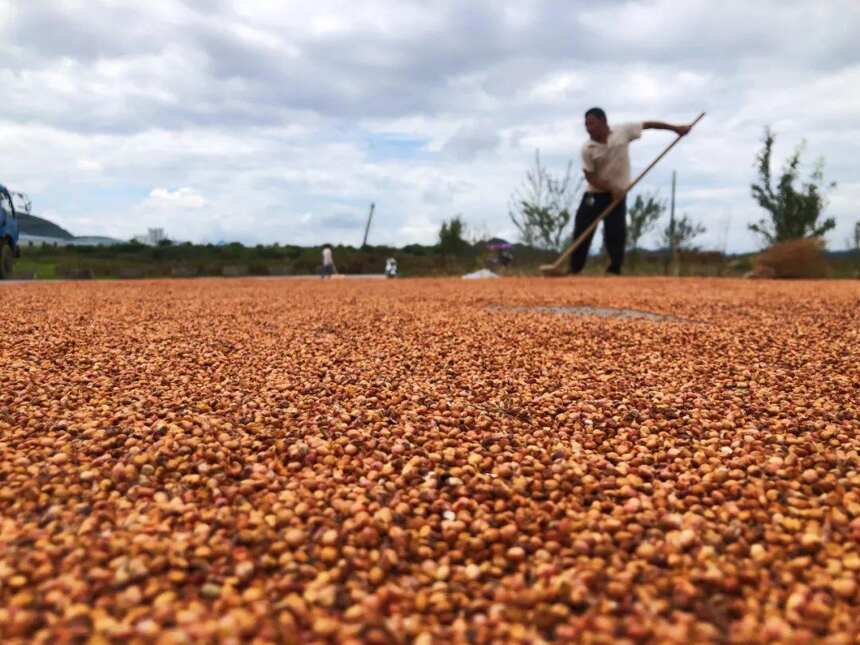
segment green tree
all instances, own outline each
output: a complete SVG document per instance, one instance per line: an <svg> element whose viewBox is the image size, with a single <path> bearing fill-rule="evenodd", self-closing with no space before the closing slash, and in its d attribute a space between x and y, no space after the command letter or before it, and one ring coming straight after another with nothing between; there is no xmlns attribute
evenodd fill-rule
<svg viewBox="0 0 860 645"><path fill-rule="evenodd" d="M771 170L772 150L776 135L766 127L763 139L763 146L756 158L756 165L759 177L758 182L751 184L752 196L768 214L758 222L748 225L750 229L761 236L767 245L805 237L819 237L835 227L835 218L820 219L827 204L824 192L835 187L835 183L825 184L823 176L823 160L817 161L808 179L799 189L795 186L800 174L800 156L805 144L801 144L785 162L778 182L774 185Z"/></svg>
<svg viewBox="0 0 860 645"><path fill-rule="evenodd" d="M575 181L572 171L572 162L569 162L563 177L555 178L541 162L539 150L535 153L535 167L527 171L523 186L515 190L511 197L509 207L509 217L519 231L521 240L525 245L559 251L567 241L568 229L573 220L573 204L582 188L582 177Z"/></svg>
<svg viewBox="0 0 860 645"><path fill-rule="evenodd" d="M465 238L465 225L460 215L456 215L449 220L443 221L439 233L439 245L440 251L444 254L457 255L461 253L468 247L468 243Z"/></svg>
<svg viewBox="0 0 860 645"><path fill-rule="evenodd" d="M627 220L628 218L626 245L628 250L632 251L637 249L642 238L653 229L657 222L666 210L666 201L658 199L657 192L645 196L637 195L632 206L627 212Z"/></svg>
<svg viewBox="0 0 860 645"><path fill-rule="evenodd" d="M706 228L701 224L692 221L686 213L675 220L673 229L672 222L668 222L662 233L661 241L664 248L681 250L697 250L697 247L692 244L693 239L706 232Z"/></svg>

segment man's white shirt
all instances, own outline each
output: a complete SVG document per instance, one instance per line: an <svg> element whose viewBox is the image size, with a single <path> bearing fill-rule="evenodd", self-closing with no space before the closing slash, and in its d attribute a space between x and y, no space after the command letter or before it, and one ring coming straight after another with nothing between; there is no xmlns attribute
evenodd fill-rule
<svg viewBox="0 0 860 645"><path fill-rule="evenodd" d="M613 192L620 192L626 189L630 182L630 162L628 146L630 142L641 137L642 129L642 122L620 124L612 127L606 143L601 143L590 139L582 146L582 166L583 170L596 173L598 180L612 188ZM593 186L589 183L587 187L587 192L606 192Z"/></svg>

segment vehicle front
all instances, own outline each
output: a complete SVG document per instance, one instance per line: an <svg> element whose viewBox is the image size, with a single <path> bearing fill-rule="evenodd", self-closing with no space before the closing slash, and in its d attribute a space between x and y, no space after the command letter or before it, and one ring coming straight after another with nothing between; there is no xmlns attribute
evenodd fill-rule
<svg viewBox="0 0 860 645"><path fill-rule="evenodd" d="M11 277L12 273L14 258L20 256L18 223L16 213L10 193L4 186L0 185L0 279L5 279Z"/></svg>

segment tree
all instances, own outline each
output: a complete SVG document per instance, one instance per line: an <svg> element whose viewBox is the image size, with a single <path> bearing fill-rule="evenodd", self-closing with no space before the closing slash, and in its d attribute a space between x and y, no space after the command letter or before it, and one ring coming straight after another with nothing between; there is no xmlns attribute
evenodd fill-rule
<svg viewBox="0 0 860 645"><path fill-rule="evenodd" d="M808 237L819 237L835 227L835 218L829 218L819 221L826 206L825 190L835 188L835 182L825 185L823 177L823 159L817 162L806 183L799 190L794 186L799 177L800 156L805 144L801 144L784 164L778 183L774 187L771 172L771 158L775 135L770 129L766 127L763 139L763 146L756 158L759 181L751 185L752 196L767 213L766 217L748 227L760 235L768 245L793 239Z"/></svg>
<svg viewBox="0 0 860 645"><path fill-rule="evenodd" d="M666 226L662 233L661 241L664 248L681 250L695 250L698 248L691 244L692 240L707 231L702 224L693 222L686 213L683 216L675 220L673 229L671 220Z"/></svg>
<svg viewBox="0 0 860 645"><path fill-rule="evenodd" d="M490 230L485 221L483 221L477 225L473 223L468 226L467 242L472 246L476 246L489 240L493 237L490 232Z"/></svg>
<svg viewBox="0 0 860 645"><path fill-rule="evenodd" d="M535 167L527 172L523 186L515 190L510 199L509 216L519 231L521 241L526 245L559 251L566 241L568 227L573 221L572 210L573 204L581 190L583 182L582 178L575 180L572 173L572 162L568 163L565 173L561 178L555 178L541 163L539 149L535 155Z"/></svg>
<svg viewBox="0 0 860 645"><path fill-rule="evenodd" d="M441 253L456 255L462 252L469 245L465 238L465 226L460 215L456 215L449 220L443 221L439 233L439 245Z"/></svg>
<svg viewBox="0 0 860 645"><path fill-rule="evenodd" d="M652 230L658 220L666 210L666 202L658 199L656 192L645 196L637 195L632 206L627 213L628 224L626 245L628 250L635 250L644 236Z"/></svg>

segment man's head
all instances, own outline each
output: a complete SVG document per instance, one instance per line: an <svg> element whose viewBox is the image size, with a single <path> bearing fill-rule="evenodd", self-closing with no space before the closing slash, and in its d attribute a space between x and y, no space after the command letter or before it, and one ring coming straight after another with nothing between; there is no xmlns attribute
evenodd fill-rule
<svg viewBox="0 0 860 645"><path fill-rule="evenodd" d="M606 114L602 108L594 107L586 111L585 116L585 127L592 140L601 142L605 142L609 133L609 128Z"/></svg>

